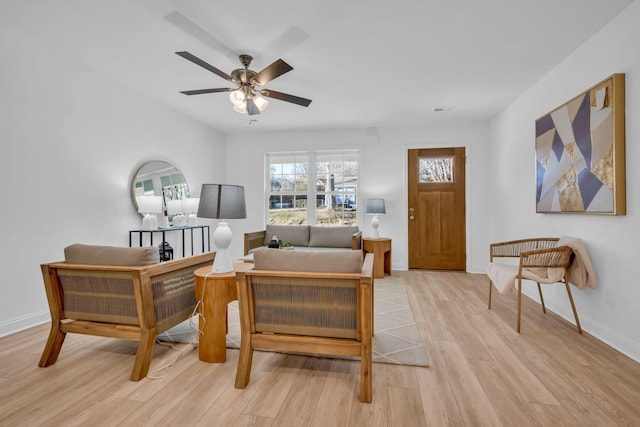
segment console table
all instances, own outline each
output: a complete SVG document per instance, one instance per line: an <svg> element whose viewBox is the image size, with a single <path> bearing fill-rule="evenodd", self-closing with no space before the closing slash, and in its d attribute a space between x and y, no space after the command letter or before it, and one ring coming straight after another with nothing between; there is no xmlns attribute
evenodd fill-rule
<svg viewBox="0 0 640 427"><path fill-rule="evenodd" d="M389 238L362 238L362 246L363 254L372 253L374 254L374 278L384 278L385 273L391 275L391 254L392 240Z"/></svg>
<svg viewBox="0 0 640 427"><path fill-rule="evenodd" d="M143 237L144 233L149 233L150 237L150 245L153 246L153 239L154 233L162 233L162 242L166 242L166 233L181 231L182 237L182 257L185 257L185 235L186 231L190 231L191 239L191 255L194 255L194 246L193 242L194 230L198 229L201 231L202 241L202 253L205 253L205 241L206 243L206 252L210 252L210 227L207 225L201 225L197 226L185 226L175 227L159 228L156 230L129 230L129 246L132 247L132 241L133 235L138 234L139 246L143 247ZM206 232L206 241L205 238L205 230Z"/></svg>

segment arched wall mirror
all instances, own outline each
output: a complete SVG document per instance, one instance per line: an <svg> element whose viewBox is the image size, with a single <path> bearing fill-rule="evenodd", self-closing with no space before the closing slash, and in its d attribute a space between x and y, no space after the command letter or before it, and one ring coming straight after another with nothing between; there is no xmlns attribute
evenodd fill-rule
<svg viewBox="0 0 640 427"><path fill-rule="evenodd" d="M140 166L133 177L131 189L132 197L135 209L138 210L137 196L163 196L163 210L166 210L169 199L170 200L189 198L190 194L188 184L183 174L176 167L169 163L164 161L148 161Z"/></svg>

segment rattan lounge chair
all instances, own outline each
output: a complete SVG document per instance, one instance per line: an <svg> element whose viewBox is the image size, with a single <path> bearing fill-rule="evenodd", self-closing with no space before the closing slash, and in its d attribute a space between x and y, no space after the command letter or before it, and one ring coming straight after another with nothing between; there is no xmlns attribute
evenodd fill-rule
<svg viewBox="0 0 640 427"><path fill-rule="evenodd" d="M574 258L573 250L568 246L558 246L559 238L531 238L494 243L490 245L490 263L488 267L489 281L489 289L488 308L491 309L492 290L494 282L491 277L497 277L504 272L511 287L513 286L513 278L517 279L517 320L516 331L520 334L522 311L522 281L526 279L536 282L538 289L543 313L547 313L542 292L541 283L549 284L560 282L565 284L578 332L582 333L581 327L571 291L569 281L569 268ZM509 265L495 265L494 258L519 258L519 266Z"/></svg>
<svg viewBox="0 0 640 427"><path fill-rule="evenodd" d="M51 331L38 366L47 367L56 362L67 332L139 341L138 348L130 379L136 382L147 375L157 335L185 320L191 315L196 303L194 288L194 270L211 264L215 256L213 252L159 264L158 250L154 247L134 248L120 248L100 246L73 245L65 249L66 262L48 263L41 266L51 317Z"/></svg>
<svg viewBox="0 0 640 427"><path fill-rule="evenodd" d="M352 356L360 359L360 401L372 402L372 350L371 343L373 324L373 254L367 254L363 264L361 251L349 251L345 253L284 251L276 249L262 249L255 253L255 269L244 273L238 273L238 294L241 328L241 344L235 386L244 389L249 381L254 349L336 356ZM261 256L266 254L273 260L265 261Z"/></svg>

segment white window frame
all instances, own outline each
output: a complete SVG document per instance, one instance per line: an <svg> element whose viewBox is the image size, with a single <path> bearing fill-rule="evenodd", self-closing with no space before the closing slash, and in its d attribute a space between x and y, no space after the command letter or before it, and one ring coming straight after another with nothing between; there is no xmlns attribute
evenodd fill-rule
<svg viewBox="0 0 640 427"><path fill-rule="evenodd" d="M265 218L265 223L269 225L270 219L270 202L271 196L276 194L285 195L294 195L302 193L288 192L271 192L271 176L270 169L272 157L296 156L307 156L308 161L307 168L308 173L307 182L307 191L304 193L307 198L306 214L307 224L312 225L316 225L317 217L317 198L320 194L324 195L328 193L327 191L321 193L317 191L317 182L318 178L317 169L317 165L318 157L327 155L340 154L350 154L355 155L358 169L358 173L356 177L358 182L357 189L354 194L356 199L356 213L358 209L360 185L359 180L361 160L360 157L360 150L354 149L347 149L343 150L320 150L316 151L284 152L269 152L265 154L265 164L264 179L265 185L264 192ZM356 215L356 225L358 222L358 215Z"/></svg>

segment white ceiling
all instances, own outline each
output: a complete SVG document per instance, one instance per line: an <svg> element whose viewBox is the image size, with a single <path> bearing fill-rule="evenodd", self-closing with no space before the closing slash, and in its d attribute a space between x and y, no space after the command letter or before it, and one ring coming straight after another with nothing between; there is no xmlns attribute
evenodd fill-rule
<svg viewBox="0 0 640 427"><path fill-rule="evenodd" d="M275 0L267 1L153 0L4 0L0 1L0 24L52 50L63 59L118 81L122 85L226 133L275 130L360 128L398 126L421 126L447 121L490 119L630 4L633 0ZM185 97L180 90L229 87L229 82L173 53L186 50L227 73L241 65L234 55L245 52L255 57L251 68L257 72L280 57L295 68L264 87L314 100L308 108L276 100L249 125L249 116L233 112L226 92ZM455 106L452 111L434 112L433 108ZM46 66L33 57L34 67Z"/></svg>

